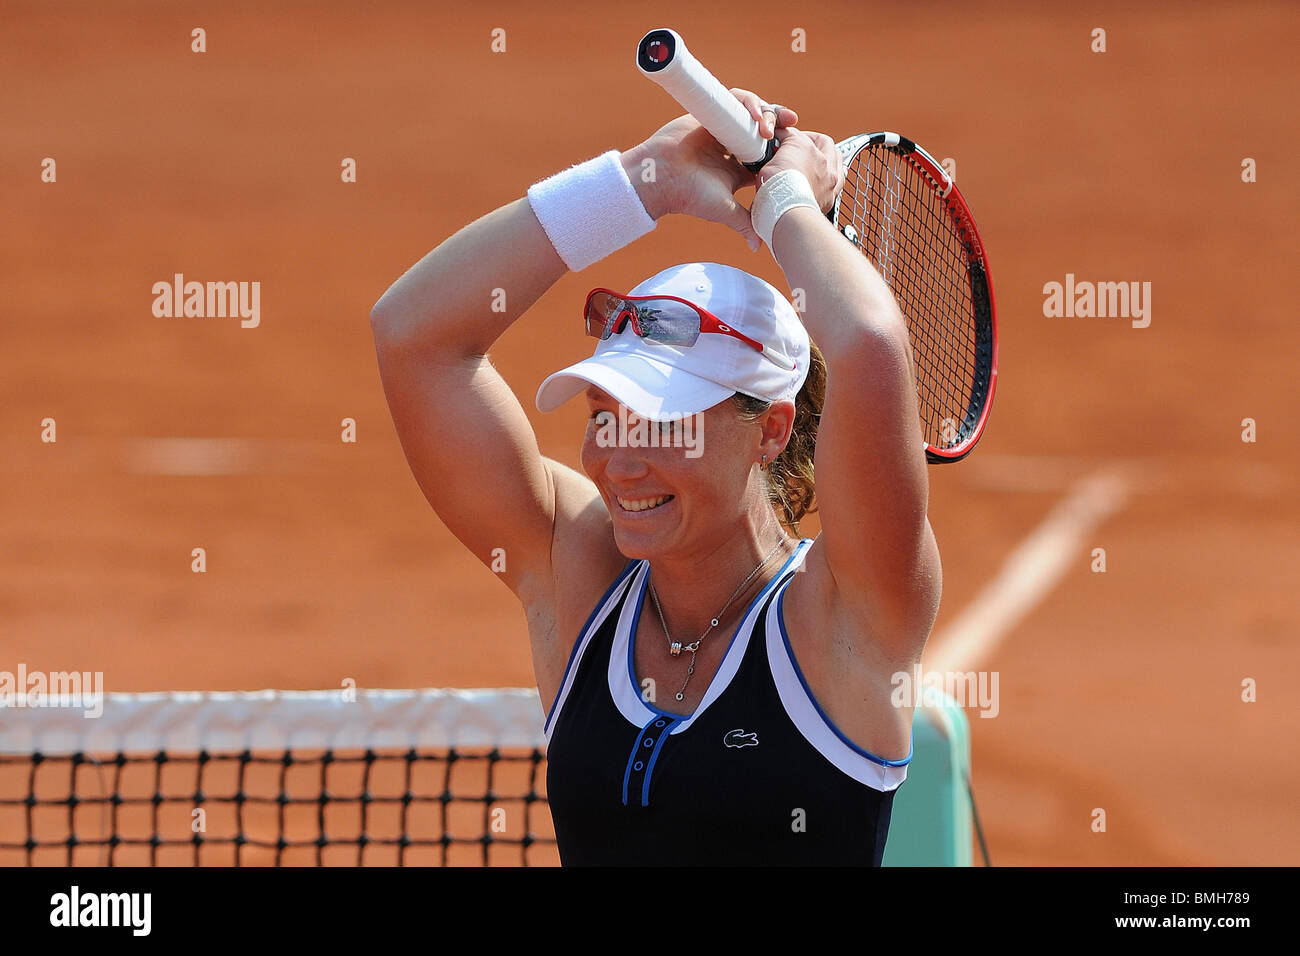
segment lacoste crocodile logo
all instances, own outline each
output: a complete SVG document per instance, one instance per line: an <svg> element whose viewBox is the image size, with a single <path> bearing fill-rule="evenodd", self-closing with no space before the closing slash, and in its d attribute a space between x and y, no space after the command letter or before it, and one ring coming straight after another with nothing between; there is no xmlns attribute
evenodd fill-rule
<svg viewBox="0 0 1300 956"><path fill-rule="evenodd" d="M724 743L726 747L740 748L751 746L757 746L759 743L756 732L752 732L746 733L740 728L727 732L724 736Z"/></svg>

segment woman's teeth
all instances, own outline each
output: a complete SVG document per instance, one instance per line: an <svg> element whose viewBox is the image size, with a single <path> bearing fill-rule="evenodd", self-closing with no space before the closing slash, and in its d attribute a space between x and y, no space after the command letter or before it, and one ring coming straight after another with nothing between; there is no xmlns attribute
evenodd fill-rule
<svg viewBox="0 0 1300 956"><path fill-rule="evenodd" d="M658 507L671 500L674 496L670 495L666 495L659 498L651 499L646 499L630 500L615 496L618 503L624 510L631 512L636 512L648 510Z"/></svg>

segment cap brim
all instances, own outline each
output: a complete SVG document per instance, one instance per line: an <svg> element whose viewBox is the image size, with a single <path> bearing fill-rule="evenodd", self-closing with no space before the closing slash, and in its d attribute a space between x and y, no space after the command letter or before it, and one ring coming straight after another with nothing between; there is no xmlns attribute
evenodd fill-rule
<svg viewBox="0 0 1300 956"><path fill-rule="evenodd" d="M535 401L538 409L545 413L554 410L590 385L596 385L642 418L659 421L696 414L716 405L734 394L732 389L659 361L642 353L622 352L606 352L591 357L552 374L541 383Z"/></svg>

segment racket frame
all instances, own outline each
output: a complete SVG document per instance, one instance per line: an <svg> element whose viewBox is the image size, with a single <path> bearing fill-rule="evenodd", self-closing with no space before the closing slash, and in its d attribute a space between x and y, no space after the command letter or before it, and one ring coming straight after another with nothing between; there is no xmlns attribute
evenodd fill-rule
<svg viewBox="0 0 1300 956"><path fill-rule="evenodd" d="M939 196L954 224L967 256L967 274L975 310L975 358L977 370L988 367L987 386L972 393L959 432L959 440L951 445L938 447L926 442L927 461L932 464L955 462L967 457L981 438L990 413L997 381L997 325L995 300L986 250L969 207L953 179L937 160L911 139L890 130L858 134L836 143L846 170L862 148L880 146L892 149L915 169ZM839 222L843 195L842 189L826 216L836 230L862 252L860 239L849 222Z"/></svg>

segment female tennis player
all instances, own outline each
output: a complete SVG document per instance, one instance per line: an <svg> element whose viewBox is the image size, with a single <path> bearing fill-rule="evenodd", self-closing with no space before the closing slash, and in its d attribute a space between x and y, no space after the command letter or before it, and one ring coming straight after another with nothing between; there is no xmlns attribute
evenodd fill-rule
<svg viewBox="0 0 1300 956"><path fill-rule="evenodd" d="M522 196L460 229L399 278L374 306L371 319L386 396L409 464L428 501L458 539L511 589L525 609L548 743L548 792L563 864L880 864L894 798L912 754L912 707L894 705L892 674L914 673L937 611L941 587L939 553L927 518L928 482L907 333L897 306L881 276L824 216L843 183L843 164L830 136L797 129L797 114L738 88L732 91L780 148L758 175L744 169L689 115L673 120L632 150L609 152L535 184ZM581 450L582 474L542 455L526 414L486 353L501 334L569 270L581 270L653 229L660 218L677 212L721 223L770 248L804 314L772 285L737 268L708 261L674 265L628 290L598 288L584 301L582 328L598 340L593 355L544 379L535 400L544 413L581 393L590 416ZM799 535L799 520L817 510L823 530L815 539ZM757 185L751 210L736 200L736 191Z"/></svg>

